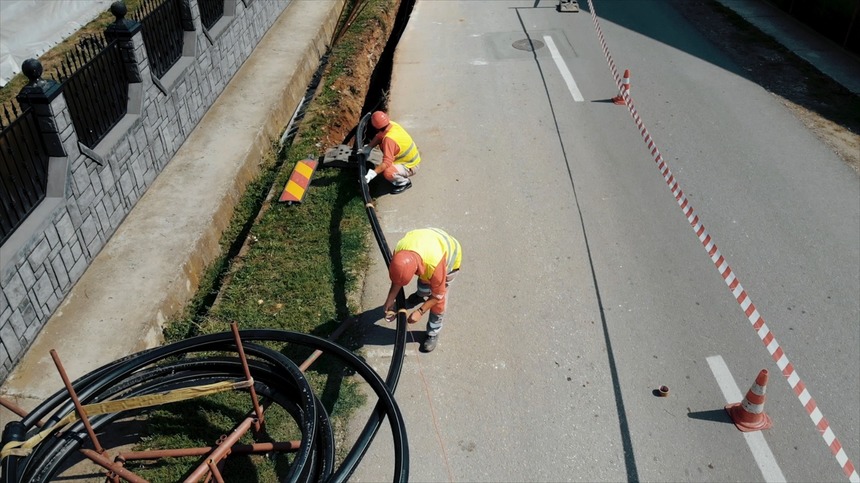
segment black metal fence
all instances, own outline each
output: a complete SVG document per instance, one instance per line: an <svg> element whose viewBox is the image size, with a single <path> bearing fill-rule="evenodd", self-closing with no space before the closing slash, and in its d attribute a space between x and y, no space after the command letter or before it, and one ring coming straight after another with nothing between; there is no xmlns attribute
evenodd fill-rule
<svg viewBox="0 0 860 483"><path fill-rule="evenodd" d="M89 148L94 148L127 112L128 94L128 81L120 50L117 41L108 42L102 37L93 36L84 38L66 57L58 72L70 113L79 141Z"/></svg>
<svg viewBox="0 0 860 483"><path fill-rule="evenodd" d="M156 77L160 79L181 57L183 49L183 34L182 19L179 0L143 0L139 9L133 15L134 19L142 24L142 35L149 59L149 63Z"/></svg>
<svg viewBox="0 0 860 483"><path fill-rule="evenodd" d="M44 198L46 193L48 166L48 156L46 146L39 129L38 120L32 108L19 111L11 103L12 113L5 107L0 115L0 246L4 243L8 238Z"/></svg>
<svg viewBox="0 0 860 483"><path fill-rule="evenodd" d="M206 29L210 29L224 16L224 0L197 0L201 15L201 22Z"/></svg>

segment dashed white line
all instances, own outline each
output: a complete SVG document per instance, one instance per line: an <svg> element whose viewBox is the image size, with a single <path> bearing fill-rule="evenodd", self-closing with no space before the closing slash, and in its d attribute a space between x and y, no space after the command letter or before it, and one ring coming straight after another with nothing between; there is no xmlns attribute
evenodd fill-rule
<svg viewBox="0 0 860 483"><path fill-rule="evenodd" d="M574 79L565 62L550 35L543 36L544 41L548 48L572 96L576 102L583 102L584 99Z"/></svg>
<svg viewBox="0 0 860 483"><path fill-rule="evenodd" d="M787 482L761 431L741 433L746 441L760 470L766 482ZM728 404L742 401L743 397L733 377L721 356L711 356L706 359Z"/></svg>

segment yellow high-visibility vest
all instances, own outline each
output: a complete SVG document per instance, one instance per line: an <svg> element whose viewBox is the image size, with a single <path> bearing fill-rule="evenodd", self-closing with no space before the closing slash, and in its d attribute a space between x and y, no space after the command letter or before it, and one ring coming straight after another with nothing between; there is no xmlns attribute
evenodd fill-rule
<svg viewBox="0 0 860 483"><path fill-rule="evenodd" d="M398 243L395 248L395 253L404 250L414 251L421 256L426 270L418 277L425 282L430 280L438 264L442 259L443 255L447 257L446 274L460 268L462 252L460 243L454 238L441 229L433 228L427 228L409 231Z"/></svg>
<svg viewBox="0 0 860 483"><path fill-rule="evenodd" d="M418 165L421 160L418 149L411 137L400 125L390 120L390 128L385 135L397 143L400 149L394 160L394 164L403 164L407 168L412 168Z"/></svg>

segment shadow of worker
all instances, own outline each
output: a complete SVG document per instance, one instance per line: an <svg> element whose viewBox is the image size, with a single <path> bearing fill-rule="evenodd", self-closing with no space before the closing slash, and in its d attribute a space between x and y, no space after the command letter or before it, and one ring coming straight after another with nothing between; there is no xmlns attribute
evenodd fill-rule
<svg viewBox="0 0 860 483"><path fill-rule="evenodd" d="M361 330L360 345L365 346L375 346L394 345L396 335L397 321L387 322L384 318L383 308L381 305L373 309L365 311L359 316L357 326ZM407 344L418 343L423 339L423 334L425 327L423 322L408 325L409 332L406 337Z"/></svg>

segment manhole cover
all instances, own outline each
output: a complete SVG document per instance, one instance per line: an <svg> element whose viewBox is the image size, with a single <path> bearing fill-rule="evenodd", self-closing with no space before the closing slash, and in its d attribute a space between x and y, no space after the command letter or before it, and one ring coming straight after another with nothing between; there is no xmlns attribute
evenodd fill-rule
<svg viewBox="0 0 860 483"><path fill-rule="evenodd" d="M521 39L513 42L512 46L517 49L525 51L531 51L536 50L542 48L545 44L538 40Z"/></svg>

